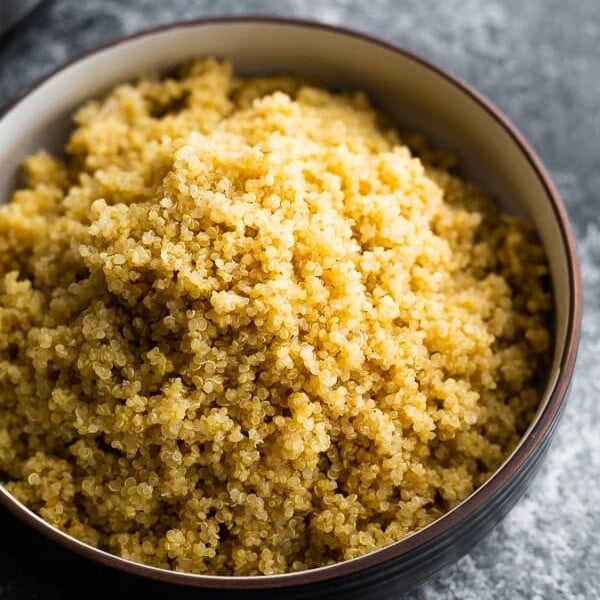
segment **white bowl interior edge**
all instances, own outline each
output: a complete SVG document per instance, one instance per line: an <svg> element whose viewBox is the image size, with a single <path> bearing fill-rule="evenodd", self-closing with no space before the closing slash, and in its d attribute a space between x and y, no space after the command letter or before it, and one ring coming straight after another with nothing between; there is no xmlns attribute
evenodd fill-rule
<svg viewBox="0 0 600 600"><path fill-rule="evenodd" d="M133 79L145 72L166 69L190 57L208 55L232 59L239 73L296 73L316 77L331 85L363 89L402 126L426 133L435 144L455 151L461 159L461 172L487 188L508 210L529 215L537 227L550 263L555 301L555 352L541 409L547 400L559 373L559 362L564 346L570 305L567 261L560 241L560 229L542 183L526 157L506 130L475 100L438 73L404 55L359 37L299 24L257 22L221 22L183 25L126 41L92 54L72 64L44 82L0 119L0 202L7 201L16 184L19 165L26 155L40 148L60 151L70 128L70 117L74 109L87 99L99 95L117 83Z"/></svg>

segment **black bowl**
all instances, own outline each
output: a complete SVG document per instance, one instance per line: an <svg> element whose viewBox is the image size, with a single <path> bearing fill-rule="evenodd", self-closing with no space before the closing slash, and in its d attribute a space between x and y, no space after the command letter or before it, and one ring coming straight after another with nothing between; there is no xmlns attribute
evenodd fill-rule
<svg viewBox="0 0 600 600"><path fill-rule="evenodd" d="M463 503L427 527L397 543L358 558L330 566L290 574L255 577L222 577L174 572L131 562L86 545L52 527L0 488L0 502L15 515L47 537L95 561L140 576L172 583L227 591L227 595L283 597L309 596L330 597L377 589L393 580L396 586L411 587L470 550L511 509L531 481L545 455L566 400L577 351L581 313L581 289L574 242L563 204L545 169L524 138L495 106L464 82L410 52L362 34L309 22L261 17L233 17L172 24L124 38L84 55L55 72L10 106L0 120L0 199L7 198L14 186L16 168L24 156L38 146L60 147L69 126L68 114L83 100L151 68L163 69L190 56L205 54L227 56L245 71L292 71L318 76L334 85L350 85L368 90L384 109L459 154L466 174L490 188L501 201L513 198L512 208L528 214L536 226L548 256L555 300L555 350L540 409L524 438L503 466Z"/></svg>

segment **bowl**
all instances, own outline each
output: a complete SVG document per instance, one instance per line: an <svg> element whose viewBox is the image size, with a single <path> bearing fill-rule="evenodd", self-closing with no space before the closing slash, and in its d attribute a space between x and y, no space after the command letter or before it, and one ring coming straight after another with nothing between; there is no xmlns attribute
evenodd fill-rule
<svg viewBox="0 0 600 600"><path fill-rule="evenodd" d="M231 59L241 73L291 72L318 78L333 87L352 87L366 90L379 108L391 115L400 126L423 132L438 146L450 149L459 156L462 174L488 188L506 209L528 215L536 227L548 257L555 303L554 322L555 345L551 366L546 375L542 401L535 418L516 449L495 474L461 504L429 526L392 545L352 560L301 572L260 577L212 576L169 571L131 562L85 544L53 528L0 487L0 502L12 513L49 538L93 560L136 575L173 583L259 595L268 590L274 596L328 596L360 592L393 581L397 585L408 589L467 552L504 517L530 483L545 454L564 407L576 357L581 315L581 292L575 248L566 212L559 196L541 162L520 133L492 103L467 84L415 54L362 34L306 21L257 17L237 17L183 22L150 30L111 43L76 59L47 77L6 109L0 121L0 201L6 201L16 184L19 164L26 155L42 146L58 152L70 129L70 115L80 103L146 71L167 69L180 61L203 54Z"/></svg>

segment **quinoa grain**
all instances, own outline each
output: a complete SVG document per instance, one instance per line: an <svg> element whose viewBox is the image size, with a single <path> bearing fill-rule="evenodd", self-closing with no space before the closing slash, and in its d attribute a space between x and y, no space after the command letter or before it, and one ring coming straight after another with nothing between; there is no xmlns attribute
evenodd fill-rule
<svg viewBox="0 0 600 600"><path fill-rule="evenodd" d="M447 172L449 157L426 148L419 137L403 139L383 123L361 93L336 95L291 78L234 79L228 64L206 59L184 65L176 76L121 85L78 111L64 162L39 151L24 162L28 181L0 211L0 474L8 490L53 525L78 538L122 556L155 566L199 573L254 575L296 571L355 557L398 540L427 525L467 497L496 470L518 442L539 404L536 386L552 342L547 323L551 308L545 256L529 222L500 213L483 191Z"/></svg>

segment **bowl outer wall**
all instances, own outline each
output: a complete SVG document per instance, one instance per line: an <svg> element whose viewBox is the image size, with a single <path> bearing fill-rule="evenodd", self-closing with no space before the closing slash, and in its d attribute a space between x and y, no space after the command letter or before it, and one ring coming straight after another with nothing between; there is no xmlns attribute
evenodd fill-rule
<svg viewBox="0 0 600 600"><path fill-rule="evenodd" d="M178 573L136 564L92 548L52 528L0 488L0 502L38 530L66 546L103 563L147 577L196 586L246 590L297 586L343 577L367 581L388 564L405 564L406 583L416 580L406 572L409 559L431 553L438 568L447 562L447 557L468 550L459 534L450 545L441 543L489 506L495 507L487 521L491 527L502 506L508 506L507 494L515 501L547 445L561 411L575 361L581 316L581 293L575 248L566 213L558 194L537 156L512 124L496 107L465 83L418 56L362 34L305 21L259 17L230 17L179 23L143 32L114 42L89 53L59 69L10 106L0 120L0 198L7 198L15 184L17 167L25 155L43 145L57 151L69 129L69 114L84 100L149 69L163 69L194 55L209 54L230 58L246 72L292 71L321 78L333 85L351 85L368 91L399 123L427 133L434 142L457 151L466 174L489 188L503 203L514 210L528 214L536 224L549 259L556 302L556 352L539 413L516 450L492 478L455 509L426 528L391 546L351 561L300 573L261 577L219 577ZM423 564L422 572L433 570Z"/></svg>

